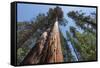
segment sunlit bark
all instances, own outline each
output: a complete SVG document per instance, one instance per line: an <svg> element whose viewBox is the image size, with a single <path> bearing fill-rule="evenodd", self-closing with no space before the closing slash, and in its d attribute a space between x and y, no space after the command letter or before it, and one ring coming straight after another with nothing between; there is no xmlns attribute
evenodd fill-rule
<svg viewBox="0 0 100 68"><path fill-rule="evenodd" d="M48 49L48 53L49 53L51 54L47 54L46 61L47 59L47 63L52 63L59 62L63 62L63 57L61 47L60 37L58 25L58 21L56 21L52 30L49 41L51 43L47 45L49 46Z"/></svg>

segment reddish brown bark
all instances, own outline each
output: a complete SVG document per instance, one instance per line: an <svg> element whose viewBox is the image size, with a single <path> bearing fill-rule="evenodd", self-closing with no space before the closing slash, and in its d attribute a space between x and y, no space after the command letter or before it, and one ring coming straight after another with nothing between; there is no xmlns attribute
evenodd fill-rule
<svg viewBox="0 0 100 68"><path fill-rule="evenodd" d="M45 63L50 63L63 62L63 57L61 48L60 35L59 34L58 23L57 21L54 25L54 26L49 34L46 30L43 34L42 34L39 40L35 46L35 47L32 48L29 53L22 62L21 64L30 64Z"/></svg>
<svg viewBox="0 0 100 68"><path fill-rule="evenodd" d="M47 58L47 63L54 63L59 62L63 62L63 56L61 48L60 36L58 27L58 23L57 21L54 25L53 29L51 33L48 46L49 46L48 49L48 53L49 53L51 54L47 54L46 60Z"/></svg>

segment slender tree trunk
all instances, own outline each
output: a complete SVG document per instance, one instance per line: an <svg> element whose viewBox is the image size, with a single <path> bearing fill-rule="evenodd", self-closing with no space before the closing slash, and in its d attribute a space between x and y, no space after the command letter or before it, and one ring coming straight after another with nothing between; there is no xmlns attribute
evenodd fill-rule
<svg viewBox="0 0 100 68"><path fill-rule="evenodd" d="M63 62L63 57L61 47L60 35L58 25L58 21L56 21L52 29L49 30L51 31L45 31L41 36L39 40L35 46L35 47L32 48L29 53L22 62L21 65L24 64L30 64L45 63L50 63Z"/></svg>

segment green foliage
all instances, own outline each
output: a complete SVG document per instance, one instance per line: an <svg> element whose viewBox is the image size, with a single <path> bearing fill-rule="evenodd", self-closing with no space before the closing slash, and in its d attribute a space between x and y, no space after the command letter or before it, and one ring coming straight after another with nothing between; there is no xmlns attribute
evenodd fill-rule
<svg viewBox="0 0 100 68"><path fill-rule="evenodd" d="M68 21L64 18L63 17L63 12L61 8L57 6L58 7L53 8L55 9L50 8L47 14L49 15L47 16L49 21L49 23L54 24L55 21L58 20L60 25L61 25L65 26L67 22Z"/></svg>
<svg viewBox="0 0 100 68"><path fill-rule="evenodd" d="M69 39L74 46L77 51L80 55L82 57L78 57L81 62L82 60L85 61L92 60L96 60L96 36L91 33L87 32L80 33L80 32L74 30L72 33L74 32L75 33L75 37L72 37L67 31L67 37L68 35ZM77 54L77 56L78 56L78 55Z"/></svg>
<svg viewBox="0 0 100 68"><path fill-rule="evenodd" d="M48 17L52 19L55 19L56 21L56 17L59 21L60 20L63 18L63 12L61 8L57 6L58 7L53 8L55 9L50 8L48 12Z"/></svg>
<svg viewBox="0 0 100 68"><path fill-rule="evenodd" d="M25 30L17 32L17 38L18 36L17 41L17 48L21 47L22 44L28 39L29 39L32 34L32 30Z"/></svg>
<svg viewBox="0 0 100 68"><path fill-rule="evenodd" d="M90 33L86 34L88 33L84 33L82 34L78 33L76 34L77 36L78 42L80 45L79 44L79 49L76 50L80 50L81 55L84 61L85 60L95 60L96 58L96 37L92 34Z"/></svg>
<svg viewBox="0 0 100 68"><path fill-rule="evenodd" d="M93 17L93 15L97 15L95 14L94 14L86 16L85 13L80 12L76 11L72 11L68 13L68 16L74 20L77 26L78 26L84 30L84 31L85 32L81 33L73 29L73 27L70 27L70 32L75 35L69 36L68 36L70 40L74 45L76 49L80 54L82 60L85 61L92 60L96 60L96 16ZM90 26L92 27L89 27Z"/></svg>
<svg viewBox="0 0 100 68"><path fill-rule="evenodd" d="M71 26L70 27L70 32L73 33L73 36L76 37L75 33L76 29L75 27Z"/></svg>
<svg viewBox="0 0 100 68"><path fill-rule="evenodd" d="M94 17L90 15L86 16L85 13L76 11L72 11L67 14L67 15L75 21L77 26L79 26L84 29L87 29L89 27L85 27L85 23L87 25L92 25L90 26L94 29L96 29L96 18L95 17L93 18Z"/></svg>
<svg viewBox="0 0 100 68"><path fill-rule="evenodd" d="M17 49L17 64L19 64L24 58L27 54L28 49L26 48L21 48Z"/></svg>

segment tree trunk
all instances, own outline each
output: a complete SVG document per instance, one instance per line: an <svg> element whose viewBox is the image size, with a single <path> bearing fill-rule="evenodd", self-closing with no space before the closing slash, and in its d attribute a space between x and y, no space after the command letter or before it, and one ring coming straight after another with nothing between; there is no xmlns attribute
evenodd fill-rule
<svg viewBox="0 0 100 68"><path fill-rule="evenodd" d="M41 59L41 54L43 50L44 46L46 42L47 36L47 32L44 32L36 43L34 47L32 48L28 54L20 64L21 65L31 64L35 64L39 63L40 57Z"/></svg>
<svg viewBox="0 0 100 68"><path fill-rule="evenodd" d="M58 25L58 21L56 21L53 28L51 33L50 36L48 47L48 53L46 58L46 62L49 63L63 62L63 56L62 52L61 47L60 35Z"/></svg>
<svg viewBox="0 0 100 68"><path fill-rule="evenodd" d="M30 64L45 63L50 63L63 62L63 57L61 47L60 35L58 25L58 21L56 21L52 29L49 30L44 32L41 36L37 43L36 43L35 47L32 48L29 53L25 58L20 65L26 64Z"/></svg>

